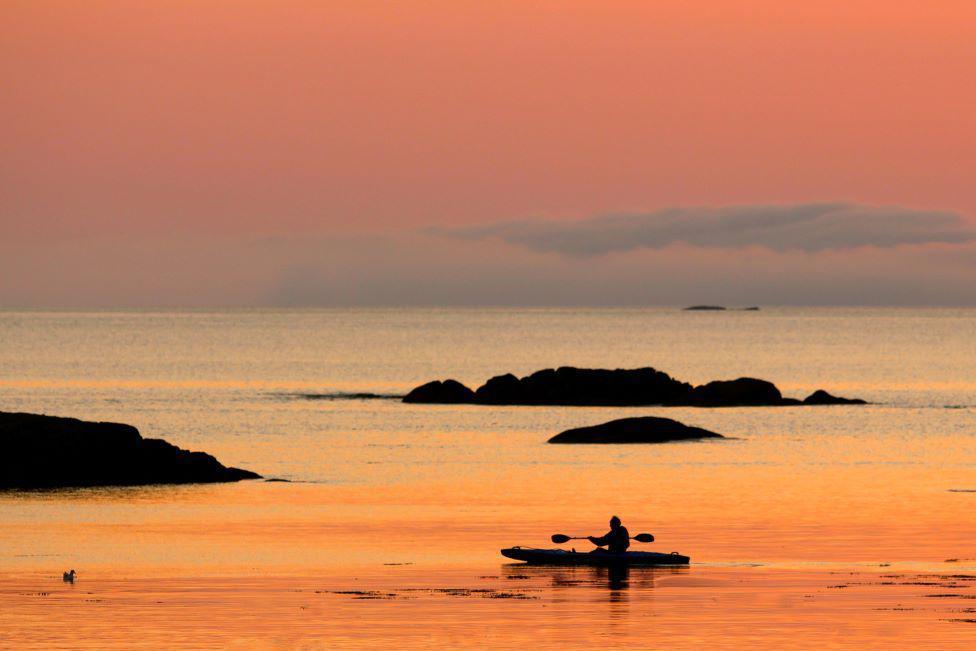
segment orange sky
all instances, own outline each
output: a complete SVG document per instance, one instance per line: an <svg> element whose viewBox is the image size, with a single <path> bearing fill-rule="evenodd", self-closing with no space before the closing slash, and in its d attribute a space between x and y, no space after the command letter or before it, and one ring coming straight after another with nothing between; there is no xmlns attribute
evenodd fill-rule
<svg viewBox="0 0 976 651"><path fill-rule="evenodd" d="M7 0L0 8L1 225L5 241L38 244L111 236L221 237L404 231L434 224L451 226L530 217L576 219L619 211L651 211L673 206L764 204L840 201L954 212L971 221L976 214L976 5L969 1L738 2L713 0L511 2L217 1L168 2Z"/></svg>

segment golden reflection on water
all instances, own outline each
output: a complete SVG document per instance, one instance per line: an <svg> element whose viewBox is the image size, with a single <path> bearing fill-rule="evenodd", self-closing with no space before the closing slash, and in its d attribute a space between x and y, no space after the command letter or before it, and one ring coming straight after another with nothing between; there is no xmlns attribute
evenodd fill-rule
<svg viewBox="0 0 976 651"><path fill-rule="evenodd" d="M91 576L68 586L32 574L6 577L0 586L0 622L8 639L22 642L17 647L63 646L81 648L416 648L473 646L555 648L583 645L684 649L732 646L755 648L928 648L935 637L939 648L967 648L972 639L972 586L941 588L952 580L878 570L839 571L695 566L684 569L632 569L622 577L603 568L531 568L498 563L489 567L399 566L369 568L341 575L158 578ZM926 596L935 593L955 592L953 597Z"/></svg>
<svg viewBox="0 0 976 651"><path fill-rule="evenodd" d="M973 494L948 492L944 469L854 466L802 471L777 466L688 473L686 468L617 468L626 493L613 502L633 530L651 530L658 540L647 548L691 554L690 568L647 568L618 573L602 568L531 567L504 561L496 550L514 544L548 546L548 534L600 531L607 504L581 503L581 496L597 491L599 471L582 469L572 477L546 466L491 482L492 470L398 486L358 486L249 482L235 485L71 491L2 497L5 525L0 547L10 552L0 582L1 629L21 647L46 644L94 648L170 647L265 648L484 646L558 648L577 643L688 648L730 645L762 648L883 647L925 643L935 631L941 648L964 648L974 634L967 608L976 604L976 567L971 516ZM76 585L64 585L56 572L70 566L80 570ZM660 499L650 489L674 486Z"/></svg>

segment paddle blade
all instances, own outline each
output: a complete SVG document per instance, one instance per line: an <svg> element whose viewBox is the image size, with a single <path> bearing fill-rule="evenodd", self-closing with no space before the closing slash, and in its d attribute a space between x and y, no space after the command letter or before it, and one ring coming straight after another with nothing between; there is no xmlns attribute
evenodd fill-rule
<svg viewBox="0 0 976 651"><path fill-rule="evenodd" d="M553 543L560 544L567 542L571 539L569 536L562 534L555 534L551 536L551 540Z"/></svg>
<svg viewBox="0 0 976 651"><path fill-rule="evenodd" d="M650 543L654 541L654 536L648 533L641 533L633 537L633 539L639 542L646 543Z"/></svg>

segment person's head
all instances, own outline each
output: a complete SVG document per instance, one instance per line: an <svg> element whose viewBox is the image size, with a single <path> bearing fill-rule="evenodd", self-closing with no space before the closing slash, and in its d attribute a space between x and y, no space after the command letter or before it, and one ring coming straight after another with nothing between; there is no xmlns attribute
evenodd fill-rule
<svg viewBox="0 0 976 651"><path fill-rule="evenodd" d="M611 517L609 522L611 529L616 529L621 526L621 522L620 518L615 515Z"/></svg>

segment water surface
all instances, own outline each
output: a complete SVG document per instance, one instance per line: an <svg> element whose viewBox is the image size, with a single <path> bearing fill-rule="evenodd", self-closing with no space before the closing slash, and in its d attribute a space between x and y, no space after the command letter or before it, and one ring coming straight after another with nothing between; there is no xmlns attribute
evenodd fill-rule
<svg viewBox="0 0 976 651"><path fill-rule="evenodd" d="M976 310L768 309L758 312L689 312L663 309L559 309L0 312L0 408L132 423L141 431L289 482L0 494L0 634L12 645L241 647L487 645L563 648L574 643L694 647L701 644L782 647L891 645L908 640L944 647L972 642L976 586L965 576L976 575L974 508L976 477ZM764 408L580 408L405 405L391 398L428 379L453 377L473 386L505 370L520 374L564 364L628 368L651 365L692 383L750 375L774 381L787 395L801 397L819 388L872 401L868 406ZM621 582L592 569L531 569L507 564L496 550L514 544L547 546L549 533L600 533L613 512L633 530L656 534L650 549L691 555L690 569L634 571ZM546 446L544 440L563 429L634 415L662 415L727 434L731 439L644 446ZM61 570L79 570L75 586L60 584Z"/></svg>

